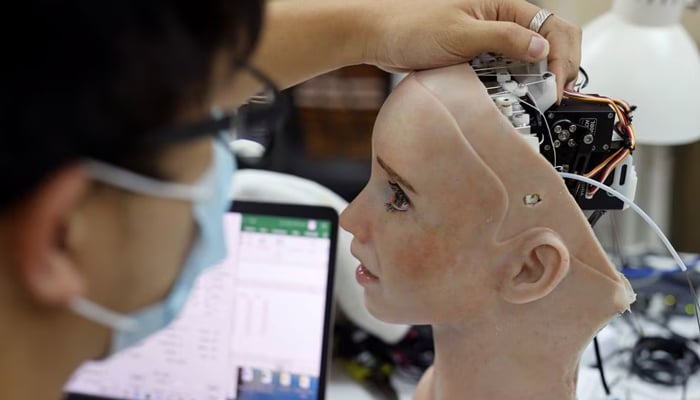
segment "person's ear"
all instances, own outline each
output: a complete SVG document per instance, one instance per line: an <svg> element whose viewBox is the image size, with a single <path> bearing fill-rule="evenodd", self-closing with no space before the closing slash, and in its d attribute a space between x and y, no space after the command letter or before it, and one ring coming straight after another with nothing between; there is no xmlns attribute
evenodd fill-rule
<svg viewBox="0 0 700 400"><path fill-rule="evenodd" d="M546 296L553 291L569 272L570 262L570 255L560 236L552 230L545 228L533 228L519 235L514 239L506 257L504 272L500 288L501 296L507 301L514 304L524 304L538 300Z"/></svg>
<svg viewBox="0 0 700 400"><path fill-rule="evenodd" d="M71 237L79 227L79 218L75 217L75 209L85 194L89 181L83 169L78 166L64 167L47 178L13 210L10 253L10 262L23 289L35 301L46 306L63 306L83 292L83 282L70 247Z"/></svg>

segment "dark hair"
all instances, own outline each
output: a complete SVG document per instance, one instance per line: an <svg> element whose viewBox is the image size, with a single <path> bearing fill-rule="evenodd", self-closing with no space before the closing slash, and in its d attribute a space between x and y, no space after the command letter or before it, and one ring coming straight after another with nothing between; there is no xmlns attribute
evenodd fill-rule
<svg viewBox="0 0 700 400"><path fill-rule="evenodd" d="M264 0L24 0L3 11L3 25L0 42L3 60L0 65L0 211L27 195L45 178L60 167L84 157L92 157L122 165L140 157L139 137L171 125L184 107L201 104L208 88L215 55L230 54L232 68L246 62L256 44L262 24Z"/></svg>

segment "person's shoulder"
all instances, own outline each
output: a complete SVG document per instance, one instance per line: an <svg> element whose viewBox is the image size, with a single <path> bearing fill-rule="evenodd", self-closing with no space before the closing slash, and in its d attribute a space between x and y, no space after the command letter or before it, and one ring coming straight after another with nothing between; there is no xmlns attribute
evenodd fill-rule
<svg viewBox="0 0 700 400"><path fill-rule="evenodd" d="M416 400L432 400L434 377L433 379L434 371L433 373L434 367L430 366L423 375L420 380L417 386L414 398Z"/></svg>

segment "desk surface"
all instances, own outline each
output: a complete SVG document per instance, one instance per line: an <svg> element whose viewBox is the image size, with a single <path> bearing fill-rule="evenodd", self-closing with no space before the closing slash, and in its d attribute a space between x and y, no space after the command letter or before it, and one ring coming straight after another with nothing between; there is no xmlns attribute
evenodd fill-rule
<svg viewBox="0 0 700 400"><path fill-rule="evenodd" d="M329 385L328 385L326 398L330 400L376 400L378 397L349 377L338 363L333 363L331 370ZM579 381L578 392L579 400L605 400L602 389L598 390L600 386L598 371L594 369L582 368L579 377ZM413 394L415 390L414 386L407 384L399 384L396 388L399 393L400 400L409 400L413 399ZM687 400L693 400L689 396ZM634 400L642 400L642 398L638 399L634 398ZM652 399L657 400L656 398L649 398L648 400Z"/></svg>
<svg viewBox="0 0 700 400"><path fill-rule="evenodd" d="M332 364L330 378L325 397L329 400L373 400L378 399L371 392L349 377L343 370L339 363L336 362ZM416 387L406 384L396 388L400 396L400 400L411 400Z"/></svg>
<svg viewBox="0 0 700 400"><path fill-rule="evenodd" d="M634 378L628 378L613 387L613 397L607 397L604 393L600 379L598 369L582 367L579 372L577 392L578 400L609 400L614 399L637 400L683 400L681 387L668 388L651 385ZM326 395L327 400L375 400L379 398L350 378L338 363L333 363ZM700 400L700 375L696 375L689 382L685 400ZM400 396L400 400L412 400L415 387L403 383L397 390ZM609 381L614 383L622 374L626 376L627 372L618 370L614 368L607 368L606 373Z"/></svg>

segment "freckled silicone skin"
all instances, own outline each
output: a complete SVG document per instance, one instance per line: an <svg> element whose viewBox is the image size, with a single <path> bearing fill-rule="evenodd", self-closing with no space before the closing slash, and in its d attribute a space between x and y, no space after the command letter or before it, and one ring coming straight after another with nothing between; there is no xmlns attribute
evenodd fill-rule
<svg viewBox="0 0 700 400"><path fill-rule="evenodd" d="M464 64L450 67L413 73L404 80L392 95L400 99L398 105L389 98L379 118L391 118L390 114L403 113L413 98L418 97L428 98L449 115L432 115L438 119L449 118L463 139L464 150L474 163L481 164L479 169L483 174L472 187L472 192L480 192L492 197L483 203L487 205L482 209L485 221L490 226L494 241L503 242L532 227L544 227L552 229L563 239L574 262L591 271L585 272L600 281L600 285L613 288L614 295L610 299L616 313L626 310L635 299L627 279L616 271L601 247L584 215L566 188L562 179L544 157L533 151L498 110L471 67ZM537 195L540 201L534 206L528 204L527 195ZM383 126L382 120L377 122L377 131ZM415 109L409 113L415 115Z"/></svg>
<svg viewBox="0 0 700 400"><path fill-rule="evenodd" d="M416 193L407 192L412 208L404 214L388 216L372 211L387 178L374 160L370 182L346 212L347 229L355 235L353 250L367 268L378 276L378 283L365 288L366 306L376 316L385 321L433 325L437 360L420 385L416 398L459 398L469 392L469 399L573 399L580 353L598 331L615 316L628 309L635 298L628 281L611 265L584 215L551 165L525 142L500 112L469 65L457 65L412 73L398 85L382 107L373 131L373 158L378 156L413 185ZM506 295L509 270L538 256L543 266L558 265L559 275L526 295ZM545 231L563 245L564 251L528 250L526 237ZM532 279L526 273L513 281Z"/></svg>

